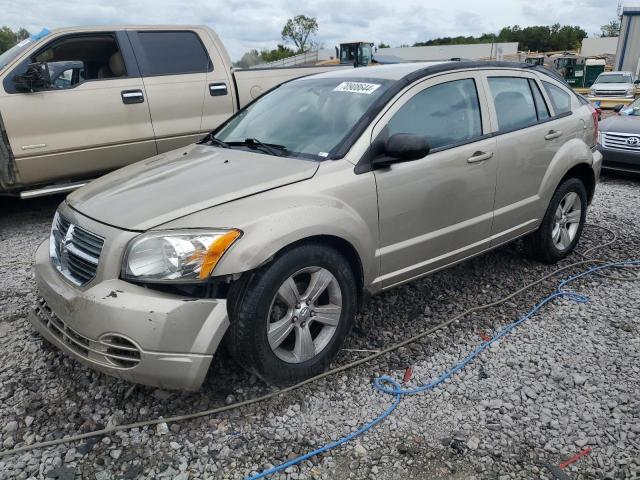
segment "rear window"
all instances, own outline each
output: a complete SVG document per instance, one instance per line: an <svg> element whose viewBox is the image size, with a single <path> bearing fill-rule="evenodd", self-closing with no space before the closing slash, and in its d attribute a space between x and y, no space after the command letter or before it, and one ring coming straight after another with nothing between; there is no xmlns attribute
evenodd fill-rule
<svg viewBox="0 0 640 480"><path fill-rule="evenodd" d="M556 115L558 115L572 111L571 110L571 99L570 94L561 88L548 82L542 81L544 87L548 94L554 109Z"/></svg>
<svg viewBox="0 0 640 480"><path fill-rule="evenodd" d="M137 36L139 46L138 50L141 71L143 76L170 75L201 73L212 70L212 65L204 46L195 32L184 31L151 32L143 31L138 31Z"/></svg>

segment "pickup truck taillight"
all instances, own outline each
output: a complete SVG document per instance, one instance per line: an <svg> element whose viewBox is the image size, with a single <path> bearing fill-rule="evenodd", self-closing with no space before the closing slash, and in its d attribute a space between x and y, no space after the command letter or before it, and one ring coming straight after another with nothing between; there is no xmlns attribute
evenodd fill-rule
<svg viewBox="0 0 640 480"><path fill-rule="evenodd" d="M593 121L593 127L594 141L598 142L597 141L598 137L598 128L599 130L598 121L598 112L594 106L590 103L589 103L588 107L590 109Z"/></svg>

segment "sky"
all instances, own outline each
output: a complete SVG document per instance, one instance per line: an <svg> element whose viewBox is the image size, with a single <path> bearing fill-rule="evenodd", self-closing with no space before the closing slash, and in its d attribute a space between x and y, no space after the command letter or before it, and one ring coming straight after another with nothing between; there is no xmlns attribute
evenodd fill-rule
<svg viewBox="0 0 640 480"><path fill-rule="evenodd" d="M617 0L388 0L324 0L194 0L182 2L171 0L120 0L102 1L96 0L43 2L39 0L0 0L1 24L13 28L24 27L33 33L45 28L80 25L115 24L205 24L215 29L228 50L232 59L237 60L249 49L273 48L282 41L281 31L287 19L299 14L316 17L320 27L315 41L326 48L331 48L341 42L357 40L362 41L382 42L396 46L443 36L476 35L483 33L497 33L501 27L516 24L521 26L561 24L578 25L587 31L590 37L600 32L600 27L616 17Z"/></svg>

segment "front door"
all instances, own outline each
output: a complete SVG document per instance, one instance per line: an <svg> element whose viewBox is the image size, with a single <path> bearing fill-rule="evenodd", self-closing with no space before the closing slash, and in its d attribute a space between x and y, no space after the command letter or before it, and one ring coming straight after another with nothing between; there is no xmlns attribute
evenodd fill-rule
<svg viewBox="0 0 640 480"><path fill-rule="evenodd" d="M156 154L156 147L143 84L128 45L121 45L127 38L116 32L62 35L55 37L42 48L25 59L7 74L0 97L2 115L16 163L20 182L26 185L43 183L63 179L67 180L91 178L101 173ZM14 76L24 73L31 62L47 62L52 82L49 88L32 93L20 91L11 80Z"/></svg>
<svg viewBox="0 0 640 480"><path fill-rule="evenodd" d="M406 92L388 111L374 129L373 138L387 137L397 133L419 134L426 138L431 148L427 156L418 160L393 164L390 168L374 170L378 192L380 242L378 253L380 259L381 279L383 288L414 278L482 251L488 247L492 223L496 180L495 139L483 136L489 129L486 101L479 78L476 73L454 73L426 80Z"/></svg>

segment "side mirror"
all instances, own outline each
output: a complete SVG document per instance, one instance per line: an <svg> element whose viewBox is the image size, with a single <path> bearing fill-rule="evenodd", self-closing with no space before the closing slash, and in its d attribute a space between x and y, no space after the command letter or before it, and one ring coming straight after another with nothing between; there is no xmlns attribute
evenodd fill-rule
<svg viewBox="0 0 640 480"><path fill-rule="evenodd" d="M382 155L372 160L373 166L384 167L396 163L415 160L425 157L429 153L430 147L425 138L416 134L411 134L399 133L393 135L387 139L384 146L384 150Z"/></svg>
<svg viewBox="0 0 640 480"><path fill-rule="evenodd" d="M624 104L618 104L614 106L613 109L614 112L618 113L624 108Z"/></svg>
<svg viewBox="0 0 640 480"><path fill-rule="evenodd" d="M634 82L635 86L636 85L640 84L640 79L636 79Z"/></svg>
<svg viewBox="0 0 640 480"><path fill-rule="evenodd" d="M51 87L51 79L48 64L45 62L37 62L28 65L27 71L23 74L14 76L12 80L19 91L28 92L33 92L47 89Z"/></svg>

